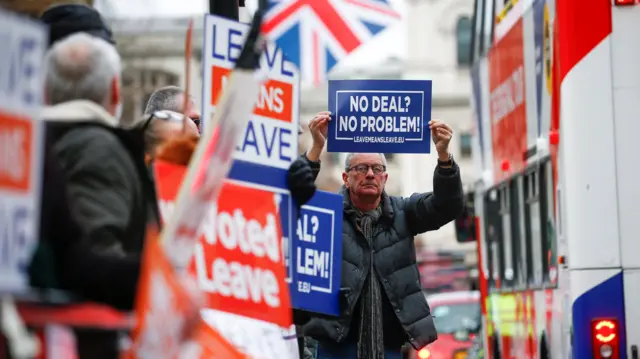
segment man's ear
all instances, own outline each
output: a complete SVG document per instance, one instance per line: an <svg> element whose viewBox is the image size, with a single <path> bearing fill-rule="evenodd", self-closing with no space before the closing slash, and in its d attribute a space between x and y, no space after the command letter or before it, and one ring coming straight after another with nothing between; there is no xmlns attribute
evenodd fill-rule
<svg viewBox="0 0 640 359"><path fill-rule="evenodd" d="M113 77L111 85L112 89L111 93L110 104L115 106L116 105L120 103L121 94L120 91L121 91L120 86L120 82L118 77Z"/></svg>
<svg viewBox="0 0 640 359"><path fill-rule="evenodd" d="M343 172L342 177L344 184L346 188L349 188L348 178L348 174Z"/></svg>

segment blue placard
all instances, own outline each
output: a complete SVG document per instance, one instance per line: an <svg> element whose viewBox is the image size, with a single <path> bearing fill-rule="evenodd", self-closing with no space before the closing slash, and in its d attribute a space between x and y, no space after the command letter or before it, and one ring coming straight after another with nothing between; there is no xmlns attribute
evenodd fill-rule
<svg viewBox="0 0 640 359"><path fill-rule="evenodd" d="M432 82L424 80L329 80L329 109L332 113L332 120L329 124L328 133L328 152L393 153L430 153L430 132L428 126L431 116Z"/></svg>
<svg viewBox="0 0 640 359"><path fill-rule="evenodd" d="M293 236L293 246L287 251L289 255L286 260L287 272L290 276L291 280L290 290L293 308L333 315L339 315L339 292L341 272L342 248L343 196L323 191L318 191L307 205L303 206Z"/></svg>

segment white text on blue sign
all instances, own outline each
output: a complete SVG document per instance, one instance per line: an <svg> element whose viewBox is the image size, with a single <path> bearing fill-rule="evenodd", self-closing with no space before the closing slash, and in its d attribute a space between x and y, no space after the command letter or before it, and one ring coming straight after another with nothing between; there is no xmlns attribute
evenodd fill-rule
<svg viewBox="0 0 640 359"><path fill-rule="evenodd" d="M337 91L336 96L336 102L338 106L336 116L336 139L367 143L402 143L406 141L421 141L423 136L423 102L424 94L419 91L394 92L376 91Z"/></svg>
<svg viewBox="0 0 640 359"><path fill-rule="evenodd" d="M211 57L222 62L226 62L235 63L240 55L248 31L242 31L231 27L213 23L212 28L213 37L212 40L212 48ZM270 73L270 75L279 75L283 77L292 78L295 76L294 65L286 61L284 57L274 44L269 43L260 60L260 68Z"/></svg>
<svg viewBox="0 0 640 359"><path fill-rule="evenodd" d="M298 276L298 291L305 293L315 291L329 293L331 292L332 263L334 244L333 226L334 216L333 211L321 208L305 206L297 223L296 234L297 243L295 269Z"/></svg>

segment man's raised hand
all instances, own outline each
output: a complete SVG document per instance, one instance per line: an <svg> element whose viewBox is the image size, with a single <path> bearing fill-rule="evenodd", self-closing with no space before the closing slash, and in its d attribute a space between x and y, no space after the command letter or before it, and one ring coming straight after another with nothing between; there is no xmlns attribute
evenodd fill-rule
<svg viewBox="0 0 640 359"><path fill-rule="evenodd" d="M431 136L434 143L436 147L437 152L442 161L448 161L449 152L448 147L451 140L453 134L453 130L449 126L443 122L439 120L431 120L429 123L429 127L431 131Z"/></svg>
<svg viewBox="0 0 640 359"><path fill-rule="evenodd" d="M317 113L313 119L309 123L309 128L312 136L313 142L311 149L307 152L307 159L317 162L324 147L325 143L327 139L328 128L328 124L331 119L331 112L327 111L322 111Z"/></svg>

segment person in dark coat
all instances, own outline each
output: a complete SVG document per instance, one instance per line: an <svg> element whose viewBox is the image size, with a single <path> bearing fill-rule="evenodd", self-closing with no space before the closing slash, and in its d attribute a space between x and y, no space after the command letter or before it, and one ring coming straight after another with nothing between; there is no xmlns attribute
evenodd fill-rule
<svg viewBox="0 0 640 359"><path fill-rule="evenodd" d="M42 115L47 122L47 131L51 137L51 149L65 178L71 211L82 234L82 246L105 256L109 254L123 258L130 256L135 261L142 251L147 224L159 224L154 186L147 174L144 159L143 130L121 128L122 97L120 89L121 63L109 29L97 11L87 6L75 4L53 6L42 14L41 19L50 28L50 47L45 57L45 105ZM111 288L95 288L89 281L92 276L96 277L94 283L99 283L99 271L87 272L85 278L63 267L62 286L94 300L110 302L124 308L133 304L136 290L110 294ZM79 358L106 359L118 358L118 333L79 328L75 331ZM104 272L105 280L112 280L111 274ZM127 278L137 282L137 275ZM113 298L114 295L123 295L121 299Z"/></svg>
<svg viewBox="0 0 640 359"><path fill-rule="evenodd" d="M66 177L54 152L50 150L52 143L49 138L45 145L45 156L42 188L40 226L40 243L32 261L29 271L31 284L37 288L51 288L67 290L77 299L92 301L106 304L123 311L133 310L142 257L138 254L113 255L96 251L92 248L92 239L85 235L79 223L69 196Z"/></svg>
<svg viewBox="0 0 640 359"><path fill-rule="evenodd" d="M76 33L54 44L45 57L47 72L45 76L45 97L47 105L42 113L54 142L52 148L59 160L68 181L68 188L81 228L95 239L94 249L119 253L141 253L147 224L152 223L158 224L157 207L153 183L148 177L144 161L144 136L142 130L136 128L124 129L120 124L120 114L122 106L120 91L120 79L121 65L119 55L113 46L100 38L84 33Z"/></svg>
<svg viewBox="0 0 640 359"><path fill-rule="evenodd" d="M338 318L314 317L304 327L304 334L319 341L317 358L356 358L363 359L400 358L403 345L408 342L417 349L435 341L437 334L431 314L420 284L420 277L416 262L414 235L438 229L456 218L463 209L464 201L459 169L448 149L453 130L438 119L428 122L439 161L434 172L432 193L416 193L407 198L386 195L384 188L388 177L385 156L380 153L353 153L347 155L343 176L344 211L342 255L341 294L343 298L342 313ZM309 124L314 146L305 154L317 173L320 167L319 156L326 140L328 123L331 118L330 112L320 112Z"/></svg>

